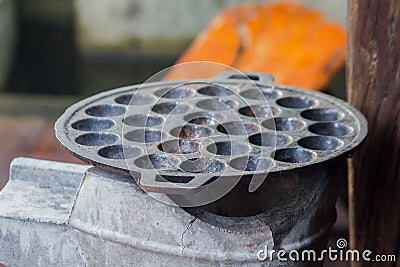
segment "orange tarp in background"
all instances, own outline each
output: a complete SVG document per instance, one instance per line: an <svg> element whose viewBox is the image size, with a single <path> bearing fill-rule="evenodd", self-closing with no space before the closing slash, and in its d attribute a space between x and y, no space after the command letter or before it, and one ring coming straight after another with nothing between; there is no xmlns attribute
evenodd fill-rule
<svg viewBox="0 0 400 267"><path fill-rule="evenodd" d="M234 7L224 11L215 17L208 26L194 41L176 64L195 61L209 61L221 63L246 72L261 72L274 74L276 83L315 90L322 90L330 81L334 75L343 65L345 60L346 36L344 27L338 24L327 21L319 11L310 9L299 3L291 2L277 2L266 4L249 4ZM165 79L172 80L214 77L221 69L203 68L199 65L186 68L173 68Z"/></svg>

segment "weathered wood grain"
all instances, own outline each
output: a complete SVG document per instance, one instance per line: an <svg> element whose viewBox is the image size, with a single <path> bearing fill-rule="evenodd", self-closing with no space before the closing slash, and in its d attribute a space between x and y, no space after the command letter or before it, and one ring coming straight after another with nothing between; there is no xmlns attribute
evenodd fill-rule
<svg viewBox="0 0 400 267"><path fill-rule="evenodd" d="M347 80L349 101L365 115L369 122L369 134L365 142L352 160L352 173L349 178L350 233L351 247L361 250L369 249L375 253L392 254L400 256L400 0L350 0L348 16L348 43ZM378 266L393 266L397 264L392 262L383 264ZM353 266L364 266L365 262L353 263Z"/></svg>

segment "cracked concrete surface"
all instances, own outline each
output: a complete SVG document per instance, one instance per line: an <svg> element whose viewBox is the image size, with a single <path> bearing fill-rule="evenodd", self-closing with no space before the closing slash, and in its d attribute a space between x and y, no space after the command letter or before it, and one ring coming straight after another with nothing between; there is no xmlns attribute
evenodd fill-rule
<svg viewBox="0 0 400 267"><path fill-rule="evenodd" d="M196 219L197 221L197 215L195 218L190 221L187 227L184 231L181 236L181 241L182 251L182 255L183 257L185 247L186 247L184 243L184 236L186 233L190 228L195 221Z"/></svg>
<svg viewBox="0 0 400 267"><path fill-rule="evenodd" d="M293 246L301 245L302 237L296 237L290 229L295 229L296 221L302 222L309 212L299 206L298 213L291 214L297 218L289 222L295 224L274 238L272 229L276 229L275 220L279 223L283 220L276 212L249 217L223 217L197 209L192 210L166 205L154 199L142 191L135 183L133 179L97 169L79 165L58 163L21 158L13 162L11 173L14 175L5 189L0 192L0 200L5 199L11 200L21 193L16 188L17 184L26 189L24 197L14 198L13 203L7 205L0 202L0 262L10 266L106 266L110 265L177 266L192 264L199 266L219 265L224 266L295 266L290 262L283 263L274 261L260 262L257 258L257 252L266 247L275 248L282 245ZM31 185L40 182L50 188L40 188L47 193L31 197L32 204L25 207L28 196L39 190ZM317 195L309 204L310 209L314 209L317 202L323 198ZM313 238L305 241L321 242L322 238L309 235ZM70 189L57 191L59 185ZM296 266L309 266L308 264L296 263ZM46 216L41 215L41 210L47 210ZM54 198L61 204L53 205ZM28 183L25 188L22 183ZM314 233L320 235L320 231Z"/></svg>
<svg viewBox="0 0 400 267"><path fill-rule="evenodd" d="M86 171L87 166L59 163L21 158L14 161L11 167L12 178L7 186L0 194L0 199L7 199L12 202L8 204L0 203L0 262L10 266L89 266L108 265L179 266L191 263L201 266L207 266L211 264L228 265L260 265L255 253L268 243L273 245L271 232L268 226L258 227L245 233L220 229L198 219L198 214L193 215L178 207L169 206L155 200L138 188L133 179L92 168ZM38 189L47 191L31 198L31 205L26 206L26 202L30 194L36 194ZM17 184L19 188L26 189L24 196L11 200L22 191L16 189ZM41 210L49 210L44 217ZM45 184L46 188L38 186L36 184ZM54 205L54 198L59 205ZM60 190L65 187L69 190Z"/></svg>

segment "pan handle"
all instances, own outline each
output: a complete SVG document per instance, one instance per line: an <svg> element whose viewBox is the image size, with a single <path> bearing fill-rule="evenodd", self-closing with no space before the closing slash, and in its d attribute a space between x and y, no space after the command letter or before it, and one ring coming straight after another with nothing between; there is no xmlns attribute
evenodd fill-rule
<svg viewBox="0 0 400 267"><path fill-rule="evenodd" d="M254 72L247 72L231 71L227 71L219 74L212 79L219 80L227 80L231 79L242 80L247 80L249 79L255 82L259 82L263 84L273 84L274 80L274 76L270 74Z"/></svg>
<svg viewBox="0 0 400 267"><path fill-rule="evenodd" d="M203 176L199 177L193 176L185 176L181 177L177 176L174 177L174 181L169 181L167 177L164 177L155 171L142 171L141 176L139 180L139 184L142 189L147 192L184 195L197 193L201 190L201 186L216 175Z"/></svg>

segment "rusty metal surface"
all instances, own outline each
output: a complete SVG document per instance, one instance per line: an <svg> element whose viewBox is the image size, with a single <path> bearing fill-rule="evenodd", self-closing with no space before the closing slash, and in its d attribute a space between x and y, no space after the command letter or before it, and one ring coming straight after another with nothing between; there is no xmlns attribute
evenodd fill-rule
<svg viewBox="0 0 400 267"><path fill-rule="evenodd" d="M139 185L147 191L175 194L192 194L198 192L200 187L216 177L233 178L280 174L314 166L347 156L356 148L365 137L367 132L367 122L359 112L343 101L325 94L274 84L270 75L251 74L247 80L229 73L223 73L214 79L153 83L131 86L105 92L81 101L71 107L60 117L55 126L57 138L65 148L77 157L99 168L128 175L140 175Z"/></svg>

